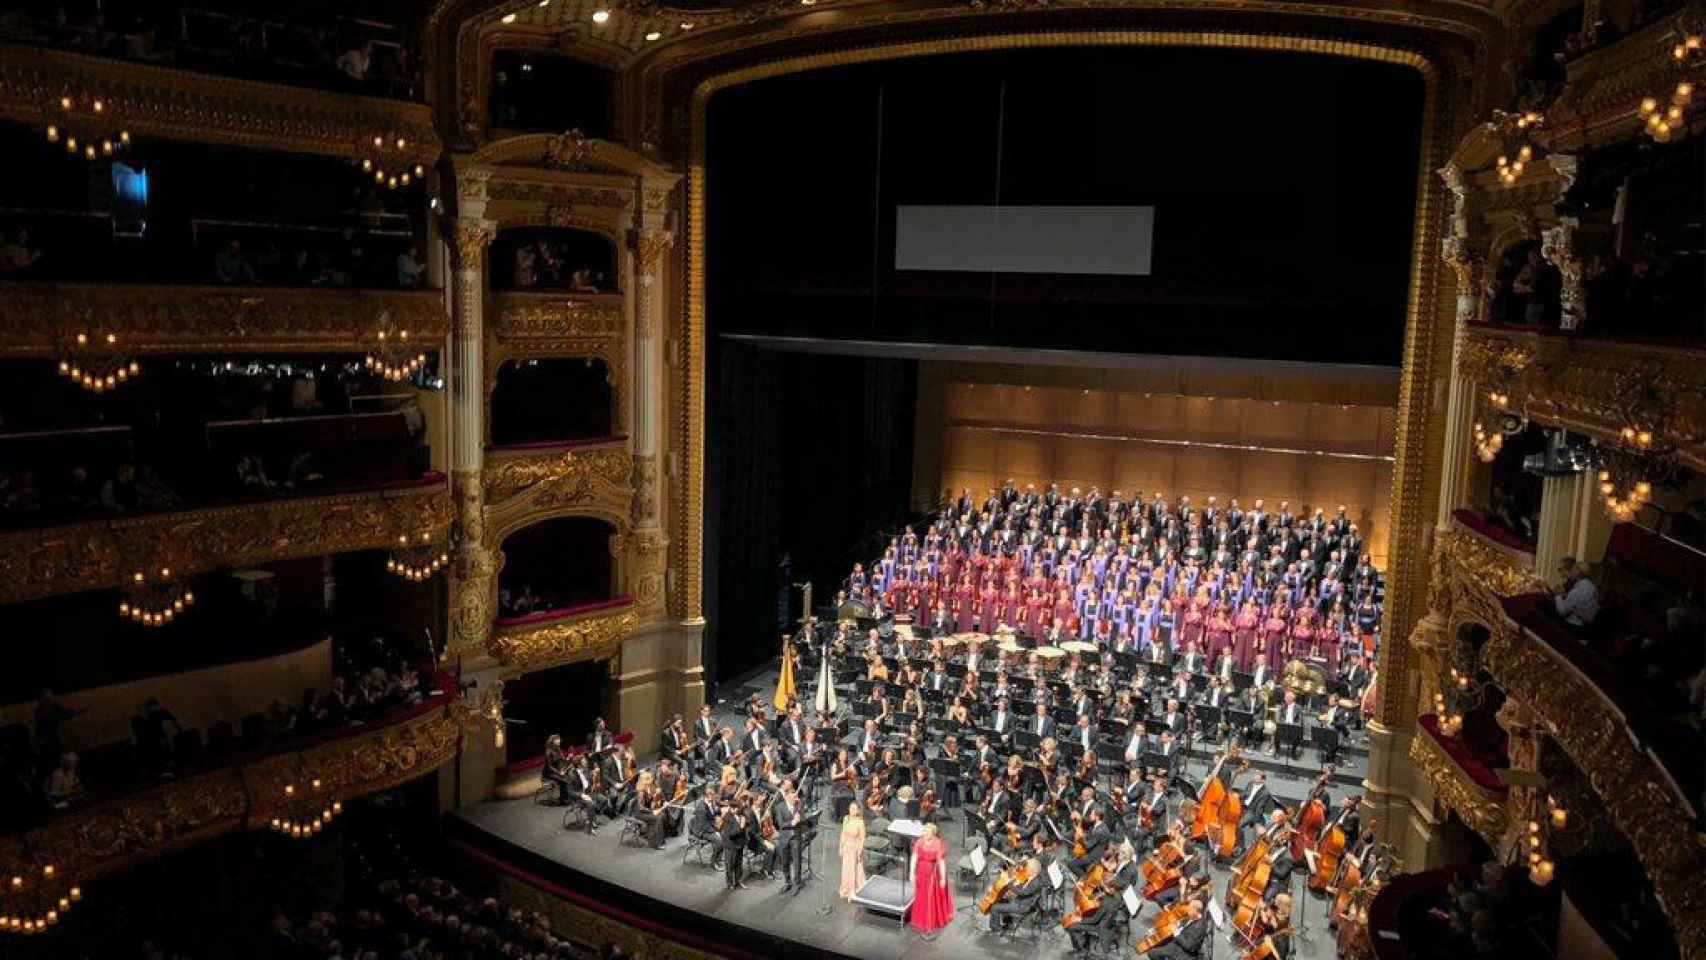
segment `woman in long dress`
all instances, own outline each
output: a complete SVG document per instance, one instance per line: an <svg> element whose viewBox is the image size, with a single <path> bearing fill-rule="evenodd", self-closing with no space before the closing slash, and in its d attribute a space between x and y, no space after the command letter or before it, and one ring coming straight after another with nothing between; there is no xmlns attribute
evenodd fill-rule
<svg viewBox="0 0 1706 960"><path fill-rule="evenodd" d="M954 908L947 882L946 850L935 823L925 825L923 834L913 847L911 869L915 886L915 895L910 913L910 924L921 931L932 931L947 926L953 918Z"/></svg>
<svg viewBox="0 0 1706 960"><path fill-rule="evenodd" d="M864 884L866 879L863 861L864 847L866 840L865 824L859 804L855 802L849 805L847 814L842 823L839 844L841 860L841 868L839 894L844 901L850 899Z"/></svg>

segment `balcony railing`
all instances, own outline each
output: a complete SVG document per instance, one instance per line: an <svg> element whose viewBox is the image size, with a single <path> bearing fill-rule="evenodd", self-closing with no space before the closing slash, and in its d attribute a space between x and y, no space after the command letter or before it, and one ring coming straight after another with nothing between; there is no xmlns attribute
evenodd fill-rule
<svg viewBox="0 0 1706 960"><path fill-rule="evenodd" d="M454 757L462 729L451 707L456 697L454 682L439 674L436 694L361 727L344 728L275 752L241 758L234 765L175 780L76 810L20 837L0 840L0 862L22 862L21 848L50 852L61 875L82 883L238 830L264 828L273 818L290 814L283 806L283 788L307 769L342 801L390 788L433 771Z"/></svg>
<svg viewBox="0 0 1706 960"><path fill-rule="evenodd" d="M606 602L498 622L492 631L489 652L509 669L518 673L589 660L613 661L620 656L622 642L639 622L632 597L619 597Z"/></svg>
<svg viewBox="0 0 1706 960"><path fill-rule="evenodd" d="M7 320L6 336L0 340L0 357L54 357L68 329L98 317L104 330L117 334L126 351L137 355L298 354L333 351L358 353L374 340L382 313L426 344L442 343L450 328L441 292L430 290L367 291L342 289L104 284L19 283L0 284L0 312Z"/></svg>
<svg viewBox="0 0 1706 960"><path fill-rule="evenodd" d="M1432 713L1418 717L1418 731L1410 746L1410 757L1420 765L1434 786L1435 793L1473 829L1493 844L1499 843L1509 822L1507 799L1509 791L1486 765L1457 738L1445 735Z"/></svg>
<svg viewBox="0 0 1706 960"><path fill-rule="evenodd" d="M356 146L382 131L404 139L405 147L397 154L405 164L433 165L441 151L430 107L424 104L291 87L234 78L215 79L190 70L0 42L0 118L33 125L42 122L44 105L73 89L105 97L111 115L138 137L227 145L253 149L350 157Z"/></svg>
<svg viewBox="0 0 1706 960"><path fill-rule="evenodd" d="M1680 444L1679 455L1692 469L1706 469L1706 349L1626 342L1586 341L1557 332L1471 327L1460 354L1458 373L1484 387L1495 387L1511 396L1511 410L1521 409L1534 420L1602 439L1616 439L1626 424L1617 414L1628 407L1635 388L1652 392L1674 407L1668 419L1668 435L1658 440Z"/></svg>
<svg viewBox="0 0 1706 960"><path fill-rule="evenodd" d="M407 484L369 491L254 502L97 521L0 534L0 604L60 594L118 587L137 557L153 556L161 545L171 543L177 556L173 565L184 574L264 562L387 547L401 535L448 529L453 514L445 478L436 474Z"/></svg>

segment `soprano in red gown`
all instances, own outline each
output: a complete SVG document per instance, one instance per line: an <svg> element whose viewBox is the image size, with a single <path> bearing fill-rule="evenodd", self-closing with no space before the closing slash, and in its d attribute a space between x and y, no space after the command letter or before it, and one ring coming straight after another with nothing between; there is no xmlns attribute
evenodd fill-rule
<svg viewBox="0 0 1706 960"><path fill-rule="evenodd" d="M914 846L914 884L915 894L909 917L912 926L923 931L937 930L948 925L955 915L952 897L947 884L946 850L934 824L927 824L923 835Z"/></svg>

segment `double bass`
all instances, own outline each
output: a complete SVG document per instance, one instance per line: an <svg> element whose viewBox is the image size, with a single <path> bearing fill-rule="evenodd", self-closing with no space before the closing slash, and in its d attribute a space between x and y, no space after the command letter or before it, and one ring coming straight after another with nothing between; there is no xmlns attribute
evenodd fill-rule
<svg viewBox="0 0 1706 960"><path fill-rule="evenodd" d="M1291 840L1291 853L1295 861L1302 862L1304 850L1315 846L1326 820L1326 809L1321 797L1327 783L1336 770L1333 765L1327 765L1300 806L1295 819L1296 829Z"/></svg>
<svg viewBox="0 0 1706 960"><path fill-rule="evenodd" d="M1196 814L1189 831L1190 840L1200 840L1206 837L1209 830L1220 825L1220 807L1228 795L1225 784L1221 782L1219 774L1227 760L1236 755L1236 745L1229 744L1217 759L1198 793Z"/></svg>
<svg viewBox="0 0 1706 960"><path fill-rule="evenodd" d="M1228 879L1225 901L1233 914L1233 923L1240 930L1251 928L1264 904L1263 897L1272 873L1273 862L1282 844L1286 843L1293 828L1289 818L1283 813L1255 842Z"/></svg>
<svg viewBox="0 0 1706 960"><path fill-rule="evenodd" d="M1308 889L1321 893L1329 888L1352 838L1344 830L1344 822L1355 806L1343 807L1321 833L1314 848L1316 853L1315 868L1308 880Z"/></svg>

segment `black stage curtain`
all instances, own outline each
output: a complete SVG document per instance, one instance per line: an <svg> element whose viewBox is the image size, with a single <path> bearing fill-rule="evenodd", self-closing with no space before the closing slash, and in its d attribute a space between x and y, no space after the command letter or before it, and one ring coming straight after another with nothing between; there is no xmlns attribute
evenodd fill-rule
<svg viewBox="0 0 1706 960"><path fill-rule="evenodd" d="M914 360L778 352L714 338L709 342L705 548L706 674L718 681L738 676L776 654L781 622L799 616L797 596L784 614L781 596L788 583L812 581L819 605L830 602L854 560L867 561L881 551L876 536L908 520L918 366Z"/></svg>

